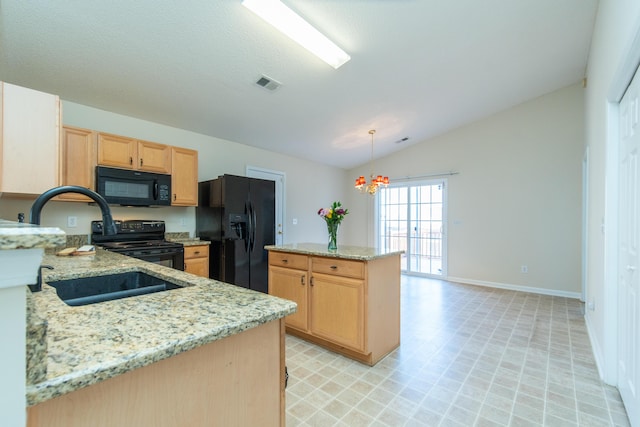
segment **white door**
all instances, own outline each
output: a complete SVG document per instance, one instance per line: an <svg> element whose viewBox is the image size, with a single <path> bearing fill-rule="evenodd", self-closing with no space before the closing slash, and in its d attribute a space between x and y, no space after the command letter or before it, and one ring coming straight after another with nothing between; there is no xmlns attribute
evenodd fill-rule
<svg viewBox="0 0 640 427"><path fill-rule="evenodd" d="M246 177L256 178L275 181L275 208L276 230L276 236L275 245L282 245L284 240L284 232L285 232L283 224L284 212L283 213L284 201L285 177L285 173L282 172L264 169L251 166L246 166Z"/></svg>
<svg viewBox="0 0 640 427"><path fill-rule="evenodd" d="M632 426L640 426L640 352L640 280L638 243L640 238L640 212L638 208L640 187L639 183L638 156L640 145L639 105L640 85L640 75L637 71L620 103L620 114L619 133L620 137L619 202L619 219L618 312L618 387Z"/></svg>
<svg viewBox="0 0 640 427"><path fill-rule="evenodd" d="M446 217L446 179L394 184L387 188L380 189L378 200L378 247L388 250L404 250L401 259L401 269L403 273L439 277L446 277L446 228L447 224Z"/></svg>

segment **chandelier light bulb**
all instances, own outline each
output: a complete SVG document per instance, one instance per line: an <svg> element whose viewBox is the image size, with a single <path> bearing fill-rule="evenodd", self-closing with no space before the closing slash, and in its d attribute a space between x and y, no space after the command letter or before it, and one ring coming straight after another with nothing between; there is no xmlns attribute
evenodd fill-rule
<svg viewBox="0 0 640 427"><path fill-rule="evenodd" d="M371 171L370 176L370 181L367 185L367 180L362 175L355 180L355 188L359 190L363 193L367 193L371 195L375 195L379 187L385 187L389 185L389 180L388 176L374 175ZM373 169L373 136L376 131L372 129L368 132L371 136L371 152L370 171L374 170Z"/></svg>

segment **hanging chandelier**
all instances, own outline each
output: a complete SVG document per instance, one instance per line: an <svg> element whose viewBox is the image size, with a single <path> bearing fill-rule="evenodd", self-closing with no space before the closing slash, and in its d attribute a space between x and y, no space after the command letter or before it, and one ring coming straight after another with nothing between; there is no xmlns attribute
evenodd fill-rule
<svg viewBox="0 0 640 427"><path fill-rule="evenodd" d="M386 187L389 183L389 179L388 176L377 175L377 176L373 174L373 136L376 131L370 129L368 133L371 135L371 151L370 174L370 181L368 184L364 176L357 178L355 182L355 188L359 190L363 193L367 193L371 195L375 195L379 187L382 186Z"/></svg>

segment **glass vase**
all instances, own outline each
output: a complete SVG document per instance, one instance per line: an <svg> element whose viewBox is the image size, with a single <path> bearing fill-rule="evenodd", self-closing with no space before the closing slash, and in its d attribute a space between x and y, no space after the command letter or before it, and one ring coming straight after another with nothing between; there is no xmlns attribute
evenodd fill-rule
<svg viewBox="0 0 640 427"><path fill-rule="evenodd" d="M336 252L337 250L337 233L339 224L337 223L327 223L329 239L328 247L328 251L331 252Z"/></svg>

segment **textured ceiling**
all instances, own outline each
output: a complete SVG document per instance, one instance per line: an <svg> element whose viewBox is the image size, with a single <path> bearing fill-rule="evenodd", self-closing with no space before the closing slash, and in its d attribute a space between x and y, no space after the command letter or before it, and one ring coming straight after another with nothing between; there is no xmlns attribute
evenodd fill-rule
<svg viewBox="0 0 640 427"><path fill-rule="evenodd" d="M370 154L369 129L376 129L375 156L380 157L543 94L580 81L584 75L598 0L288 0L284 2L350 54L352 59L336 71L269 26L235 0L38 1L0 0L0 80L60 95L62 99L347 169L368 162ZM253 84L263 73L283 84L272 93ZM409 141L395 143L406 136Z"/></svg>

